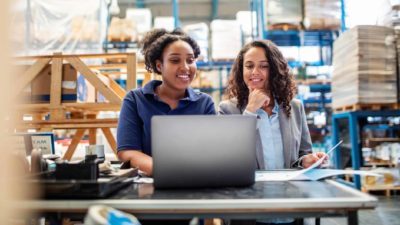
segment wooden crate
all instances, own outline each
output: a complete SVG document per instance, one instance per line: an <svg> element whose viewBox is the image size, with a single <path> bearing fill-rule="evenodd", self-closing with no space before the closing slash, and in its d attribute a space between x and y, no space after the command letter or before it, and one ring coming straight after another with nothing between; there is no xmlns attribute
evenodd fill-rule
<svg viewBox="0 0 400 225"><path fill-rule="evenodd" d="M68 149L63 158L70 160L78 144L86 132L89 131L89 144L96 144L96 133L97 129L101 129L115 154L116 152L116 142L111 132L110 128L116 128L118 119L99 119L96 115L101 111L119 111L124 97L128 90L136 88L136 53L89 54L69 54L55 53L52 55L20 57L16 58L17 61L35 61L23 75L18 77L14 91L13 96L17 97L19 94L46 66L51 65L51 79L50 102L37 104L17 104L15 114L17 131L24 131L28 129L35 129L39 131L51 131L54 129L76 129L76 132ZM107 99L107 102L81 103L80 102L68 103L61 102L61 88L62 66L64 61L70 64L99 92ZM84 59L124 59L128 63L120 64L110 64L104 65L88 64L84 63ZM125 69L127 76L126 89L124 89L112 79L111 75L119 74L118 69ZM106 74L96 71L100 69L117 69L116 72L111 71ZM107 86L98 76L105 75L109 81ZM23 116L27 114L32 115L32 120L28 121L23 121ZM74 117L70 119L65 116L67 112L71 113ZM49 120L44 120L44 114L49 114Z"/></svg>

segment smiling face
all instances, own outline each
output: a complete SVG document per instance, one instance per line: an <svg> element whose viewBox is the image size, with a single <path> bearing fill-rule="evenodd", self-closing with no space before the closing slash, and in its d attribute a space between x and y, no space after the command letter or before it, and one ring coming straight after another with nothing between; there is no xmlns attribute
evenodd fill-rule
<svg viewBox="0 0 400 225"><path fill-rule="evenodd" d="M243 61L243 79L247 86L251 89L258 89L267 91L265 87L268 87L269 71L269 64L264 49L259 47L252 47L244 54Z"/></svg>
<svg viewBox="0 0 400 225"><path fill-rule="evenodd" d="M162 57L162 61L158 59L156 64L157 68L161 73L163 78L163 84L172 89L179 91L186 90L184 89L188 88L194 77L197 69L196 65L196 61L194 56L194 52L191 46L187 42L179 40L168 45L163 51Z"/></svg>

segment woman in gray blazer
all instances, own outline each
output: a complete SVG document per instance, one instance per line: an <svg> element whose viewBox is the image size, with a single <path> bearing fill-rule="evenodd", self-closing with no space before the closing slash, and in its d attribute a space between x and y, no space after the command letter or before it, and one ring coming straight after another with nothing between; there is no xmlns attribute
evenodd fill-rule
<svg viewBox="0 0 400 225"><path fill-rule="evenodd" d="M239 53L233 66L226 92L226 96L229 100L222 101L219 106L219 114L240 114L257 116L258 120L257 129L258 129L257 148L257 167L260 169L278 169L291 168L301 166L307 168L326 154L321 152L314 154L311 153L312 147L310 135L306 120L304 109L300 101L294 99L296 88L293 76L290 74L287 62L275 44L266 40L258 40L245 45Z"/></svg>

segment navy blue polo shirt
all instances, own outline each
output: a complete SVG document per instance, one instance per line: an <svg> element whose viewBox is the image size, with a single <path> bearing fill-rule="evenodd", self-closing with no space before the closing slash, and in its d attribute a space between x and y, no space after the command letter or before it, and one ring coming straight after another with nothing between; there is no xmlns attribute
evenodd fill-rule
<svg viewBox="0 0 400 225"><path fill-rule="evenodd" d="M160 100L154 91L156 87L162 83L162 81L154 80L151 81L142 88L130 91L123 100L117 131L117 151L130 150L140 150L147 155L152 156L151 149L151 118L155 115L193 115L216 114L214 103L209 95L200 92L196 92L191 88L186 89L186 96L179 101L177 108L171 110L169 105Z"/></svg>

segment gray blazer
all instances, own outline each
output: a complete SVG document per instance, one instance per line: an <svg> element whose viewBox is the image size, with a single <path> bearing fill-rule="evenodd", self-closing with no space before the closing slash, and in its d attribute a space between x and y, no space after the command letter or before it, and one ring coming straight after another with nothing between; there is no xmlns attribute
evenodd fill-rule
<svg viewBox="0 0 400 225"><path fill-rule="evenodd" d="M303 106L300 101L295 99L291 101L291 115L289 119L281 106L279 112L279 121L282 139L284 155L284 167L287 168L297 167L297 160L304 155L311 153L312 145L309 131ZM219 114L223 115L236 114L241 114L241 111L237 107L237 100L234 99L222 101L219 105ZM260 136L258 132L256 143L256 156L258 169L265 169L263 154Z"/></svg>

